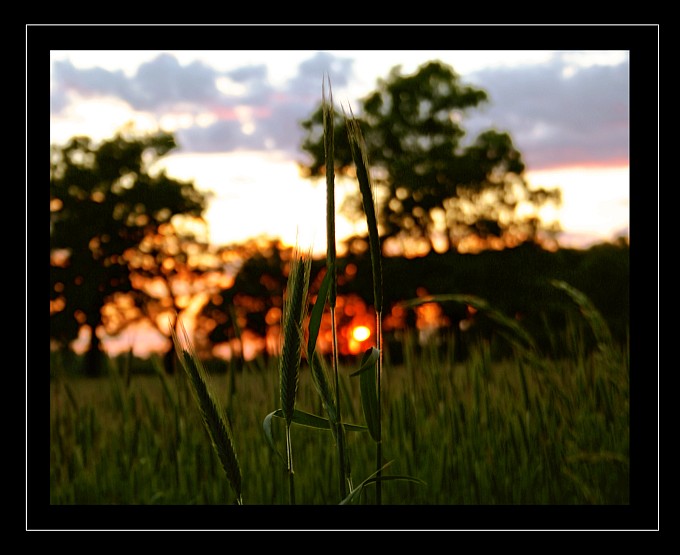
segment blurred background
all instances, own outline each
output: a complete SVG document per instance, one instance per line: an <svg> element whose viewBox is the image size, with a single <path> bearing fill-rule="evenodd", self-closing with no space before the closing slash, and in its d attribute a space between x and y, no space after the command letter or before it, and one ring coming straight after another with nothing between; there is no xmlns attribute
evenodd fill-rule
<svg viewBox="0 0 680 555"><path fill-rule="evenodd" d="M313 282L318 286L324 270L326 246L326 194L320 110L323 81L336 109L336 229L340 271L339 294L341 354L354 355L374 343L370 272L365 233L342 115L351 110L361 121L372 166L385 259L386 335L398 345L399 330L414 328L425 342L443 330L454 332L461 347L467 335L486 333L472 306L425 305L407 312L398 303L424 294L476 294L538 335L548 325L560 326L558 301L546 281L563 278L588 294L621 340L626 338L628 318L629 132L629 57L627 51L358 50L224 51L82 50L50 52L51 228L51 347L87 355L83 370L96 375L101 353L170 354L169 330L175 314L182 315L203 356L251 360L277 353L281 299L292 246L314 252ZM329 346L326 321L318 342L321 349Z"/></svg>

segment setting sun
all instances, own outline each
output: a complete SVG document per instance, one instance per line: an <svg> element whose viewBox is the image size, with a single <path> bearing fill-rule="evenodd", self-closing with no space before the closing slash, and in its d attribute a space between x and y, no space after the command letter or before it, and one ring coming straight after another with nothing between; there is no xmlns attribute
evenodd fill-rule
<svg viewBox="0 0 680 555"><path fill-rule="evenodd" d="M361 342L365 341L371 336L371 331L368 327L361 325L354 327L352 332L352 336L356 341Z"/></svg>

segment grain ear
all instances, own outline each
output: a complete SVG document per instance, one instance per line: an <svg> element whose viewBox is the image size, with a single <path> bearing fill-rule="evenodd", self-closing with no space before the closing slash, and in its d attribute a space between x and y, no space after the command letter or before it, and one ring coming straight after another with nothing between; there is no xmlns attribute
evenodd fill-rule
<svg viewBox="0 0 680 555"><path fill-rule="evenodd" d="M212 446L217 454L231 486L236 495L238 505L242 503L242 475L237 455L235 450L231 427L225 416L225 412L222 407L210 384L208 376L201 362L192 346L186 330L181 322L177 321L172 330L173 341L178 358L188 377L193 395L198 407L206 430L211 440ZM179 337L177 327L182 334L182 341Z"/></svg>
<svg viewBox="0 0 680 555"><path fill-rule="evenodd" d="M311 267L311 256L301 254L296 250L293 255L285 293L282 328L282 338L281 355L279 367L281 408L288 425L291 424L295 406L295 402L298 384L303 338L303 325L307 312L308 295Z"/></svg>

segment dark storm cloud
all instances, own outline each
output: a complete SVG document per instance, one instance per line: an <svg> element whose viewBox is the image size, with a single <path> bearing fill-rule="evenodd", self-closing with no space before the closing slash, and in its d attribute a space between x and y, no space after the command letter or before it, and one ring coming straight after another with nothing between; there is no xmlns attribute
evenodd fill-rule
<svg viewBox="0 0 680 555"><path fill-rule="evenodd" d="M489 95L489 105L470 118L468 128L470 134L491 127L510 132L516 145L523 154L529 169L538 169L570 164L614 163L628 160L629 133L628 62L610 66L571 67L567 59L558 56L549 64L539 66L484 70L469 76L468 82L486 90Z"/></svg>

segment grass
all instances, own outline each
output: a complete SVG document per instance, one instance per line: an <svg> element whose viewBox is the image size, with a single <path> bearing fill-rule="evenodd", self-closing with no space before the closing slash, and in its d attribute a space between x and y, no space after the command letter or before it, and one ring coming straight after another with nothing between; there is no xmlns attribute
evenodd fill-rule
<svg viewBox="0 0 680 555"><path fill-rule="evenodd" d="M227 419L227 414L224 410L218 396L213 393L213 389L210 385L210 379L201 362L189 344L189 338L180 322L180 329L183 333L182 340L173 328L173 339L178 357L189 379L193 395L212 445L221 463L230 484L236 496L235 503L242 504L242 478L238 458L234 446L231 427Z"/></svg>
<svg viewBox="0 0 680 555"><path fill-rule="evenodd" d="M402 337L406 363L386 369L382 333L382 262L377 217L361 130L354 116L345 119L368 227L376 320L376 343L353 368L340 368L335 327L336 275L332 93L328 102L322 88L327 177L327 274L308 317L311 256L296 252L291 264L284 301L281 354L277 360L235 373L209 375L185 336L173 335L182 372L169 379L154 359L155 376L132 376L130 357L110 361L108 388L89 380L68 379L58 370L51 384L50 452L50 503L59 504L331 504L457 505L462 504L629 504L628 352L614 344L600 315L585 296L563 281L552 284L579 306L584 319L572 323L564 337L553 339L568 345L573 356L560 361L542 357L518 323L495 310L483 300L455 293L403 303L407 307L431 301L464 303L486 312L513 349L513 358L495 362L488 342L478 342L465 362L454 360L451 351L417 344L412 333ZM314 347L325 305L329 305L333 329L332 373ZM592 353L585 349L585 333L595 334L598 349ZM295 466L293 462L293 428L295 432ZM443 342L453 346L453 335Z"/></svg>
<svg viewBox="0 0 680 555"><path fill-rule="evenodd" d="M337 280L335 217L335 167L334 144L334 109L331 83L328 77L329 98L326 97L326 79L322 85L322 101L326 182L327 191L326 198L326 213L327 247L326 259L328 282L328 290L327 297L331 322L332 347L333 389L334 400L331 396L331 391L321 361L317 362L312 348L308 349L308 360L310 360L318 391L324 401L324 407L334 427L334 435L338 452L338 478L340 499L345 499L352 486L351 470L346 447L345 429L342 425L342 408L340 400L339 377L339 353L336 316Z"/></svg>
<svg viewBox="0 0 680 555"><path fill-rule="evenodd" d="M292 452L291 429L294 415L304 332L303 326L307 311L311 263L311 256L303 256L296 252L291 263L286 294L284 299L283 338L279 367L280 385L280 400L282 413L286 424L286 441L287 469L289 480L289 500L291 504L295 504L294 470Z"/></svg>
<svg viewBox="0 0 680 555"><path fill-rule="evenodd" d="M383 369L382 342L383 281L382 270L382 253L377 222L377 213L374 196L374 189L371 182L366 148L358 120L353 115L350 108L351 118L346 118L348 136L354 162L367 224L373 283L373 305L376 315L376 362L361 373L362 397L367 424L373 422L371 434L376 444L376 486L375 501L377 505L382 505L382 470L384 463L382 451L382 425L381 378Z"/></svg>
<svg viewBox="0 0 680 555"><path fill-rule="evenodd" d="M573 342L573 356L563 360L529 357L494 362L482 343L464 365L434 348L412 349L404 366L390 366L383 381L384 438L390 473L417 476L426 483L386 482L382 500L385 505L629 504L629 424L628 355L624 349L614 349L606 361L596 353L581 352L577 336L557 338ZM180 373L170 378L151 375L133 375L128 386L113 379L122 369L112 360L109 379L59 378L51 382L50 455L50 503L57 504L226 504L235 496L194 404L187 375ZM276 360L262 371L247 368L235 377L237 392L232 420L234 448L243 471L242 494L244 505L288 505L287 470L262 433L263 408L279 404ZM295 429L296 504L337 504L337 448L330 433L301 425ZM353 475L365 478L375 472L374 443L367 433L348 433ZM356 368L340 368L340 389L349 422L360 422L362 412L358 380L348 377ZM296 406L318 414L324 410L307 364L301 367ZM230 380L226 372L212 375L215 396L223 400L229 398ZM274 437L281 451L285 443L282 419L274 419ZM363 494L355 503L373 502ZM589 330L573 325L582 334Z"/></svg>

